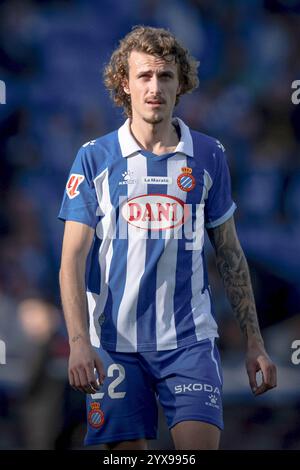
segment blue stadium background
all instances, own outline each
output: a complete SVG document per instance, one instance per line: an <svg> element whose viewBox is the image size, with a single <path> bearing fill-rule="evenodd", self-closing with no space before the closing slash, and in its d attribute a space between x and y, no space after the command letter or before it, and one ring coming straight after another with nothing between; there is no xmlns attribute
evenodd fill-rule
<svg viewBox="0 0 300 470"><path fill-rule="evenodd" d="M232 175L234 198L238 206L236 217L239 235L250 265L260 321L267 347L279 370L279 388L255 400L251 395L244 366L244 349L239 330L228 305L214 265L212 249L208 247L209 266L221 336L220 343L225 379L225 429L220 446L224 449L300 449L300 367L291 363L291 343L300 337L300 235L300 107L291 102L292 82L300 78L300 2L295 0L227 0L158 0L46 1L13 0L0 3L0 79L5 81L7 89L6 104L0 105L0 196L0 339L6 343L6 364L0 364L0 449L48 449L81 448L85 425L84 396L71 390L67 383L68 344L60 307L58 277L63 224L56 219L70 166L77 150L83 143L122 124L122 112L112 106L101 80L102 69L121 37L137 24L167 27L178 36L200 61L200 88L193 94L182 98L176 113L193 127L219 139L226 146ZM164 418L160 413L159 441L150 443L153 448L172 448Z"/></svg>

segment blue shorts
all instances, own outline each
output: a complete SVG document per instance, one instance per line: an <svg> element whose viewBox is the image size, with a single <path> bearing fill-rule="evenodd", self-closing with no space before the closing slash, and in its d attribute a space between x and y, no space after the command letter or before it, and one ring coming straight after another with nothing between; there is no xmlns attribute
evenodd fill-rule
<svg viewBox="0 0 300 470"><path fill-rule="evenodd" d="M92 395L87 395L87 433L83 444L88 445L143 438L148 439L157 439L157 430L158 414L157 401L158 399L164 411L169 429L179 422L187 420L192 420L208 422L223 430L222 389L222 375L218 350L214 340L207 339L189 346L165 351L137 353L130 353L106 351L101 348L97 349L106 371L106 377L100 392Z"/></svg>

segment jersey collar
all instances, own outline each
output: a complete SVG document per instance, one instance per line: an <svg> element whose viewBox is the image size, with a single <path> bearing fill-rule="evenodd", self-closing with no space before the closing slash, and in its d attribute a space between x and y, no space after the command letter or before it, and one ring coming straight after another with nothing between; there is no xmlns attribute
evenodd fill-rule
<svg viewBox="0 0 300 470"><path fill-rule="evenodd" d="M138 144L131 133L130 128L130 121L128 118L123 125L118 129L118 138L121 149L122 157L128 157L141 151L142 149ZM180 140L174 152L175 153L182 153L188 156L192 157L194 156L193 147L193 142L189 127L180 119L176 117L172 120L179 124L181 136Z"/></svg>

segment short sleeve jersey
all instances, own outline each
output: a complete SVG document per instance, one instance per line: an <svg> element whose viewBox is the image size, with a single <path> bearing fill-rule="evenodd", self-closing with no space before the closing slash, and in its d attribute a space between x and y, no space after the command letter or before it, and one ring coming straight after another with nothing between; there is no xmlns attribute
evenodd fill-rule
<svg viewBox="0 0 300 470"><path fill-rule="evenodd" d="M231 196L230 176L224 147L219 141L199 132L190 130L182 120L175 118L174 123L180 135L180 140L174 152L158 156L142 149L131 134L129 119L118 130L89 142L81 147L71 169L59 215L59 219L80 222L96 230L87 265L86 285L91 341L94 346L101 345L104 349L123 352L154 351L173 349L218 336L211 296L203 247L205 228L213 228L223 223L231 217L236 207Z"/></svg>

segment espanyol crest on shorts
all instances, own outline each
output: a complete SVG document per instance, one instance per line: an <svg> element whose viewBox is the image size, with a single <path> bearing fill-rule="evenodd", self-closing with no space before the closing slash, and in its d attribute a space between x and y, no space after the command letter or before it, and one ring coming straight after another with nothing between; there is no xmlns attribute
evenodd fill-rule
<svg viewBox="0 0 300 470"><path fill-rule="evenodd" d="M96 429L97 429L101 428L104 423L104 414L102 410L100 408L100 404L96 402L94 402L90 404L90 410L88 414L88 422L90 426Z"/></svg>
<svg viewBox="0 0 300 470"><path fill-rule="evenodd" d="M188 167L184 167L180 169L184 172L180 174L177 179L177 183L180 189L186 192L188 192L195 188L195 183L196 185L195 179L192 174L192 169Z"/></svg>

